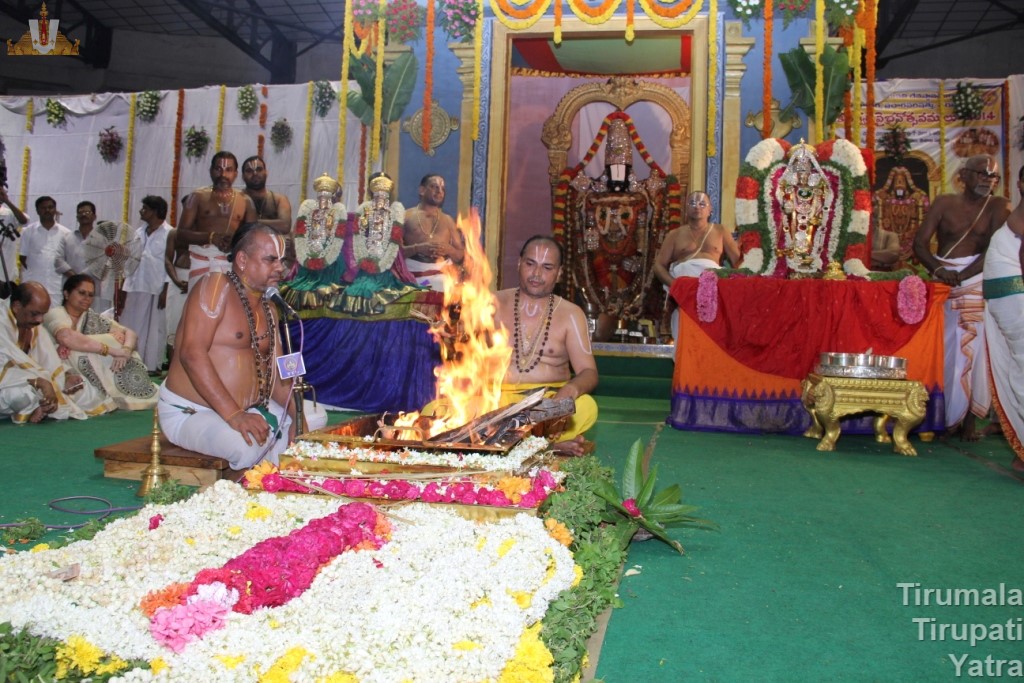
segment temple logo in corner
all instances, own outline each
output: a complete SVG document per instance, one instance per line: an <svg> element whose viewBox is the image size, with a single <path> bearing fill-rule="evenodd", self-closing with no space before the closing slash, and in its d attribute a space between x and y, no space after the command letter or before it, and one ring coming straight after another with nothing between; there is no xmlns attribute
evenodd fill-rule
<svg viewBox="0 0 1024 683"><path fill-rule="evenodd" d="M16 43L7 39L7 55L41 55L56 56L79 55L80 40L76 40L73 44L62 34L58 31L59 19L49 20L45 3L40 7L39 20L29 20L29 30Z"/></svg>

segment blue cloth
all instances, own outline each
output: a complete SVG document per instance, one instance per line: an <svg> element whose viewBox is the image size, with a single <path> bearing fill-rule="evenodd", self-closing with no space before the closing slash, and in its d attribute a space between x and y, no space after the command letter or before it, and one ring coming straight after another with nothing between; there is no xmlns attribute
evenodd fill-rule
<svg viewBox="0 0 1024 683"><path fill-rule="evenodd" d="M428 324L415 320L368 321L322 318L303 320L305 335L303 353L307 373L305 380L315 388L318 402L353 410L372 412L418 410L434 398L434 367L440 364L440 351L429 332ZM292 321L290 330L293 343L297 346L300 338L298 324Z"/></svg>

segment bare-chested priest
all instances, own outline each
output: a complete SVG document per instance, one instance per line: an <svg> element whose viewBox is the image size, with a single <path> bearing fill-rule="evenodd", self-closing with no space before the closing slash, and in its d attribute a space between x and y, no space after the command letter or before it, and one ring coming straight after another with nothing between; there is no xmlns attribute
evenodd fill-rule
<svg viewBox="0 0 1024 683"><path fill-rule="evenodd" d="M512 360L506 374L502 390L503 403L510 404L522 399L530 391L543 386L552 387L551 396L555 398L573 398L576 404L576 413L568 421L558 439L557 450L578 455L585 451L587 443L582 435L597 421L597 404L589 394L598 386L598 373L591 347L586 317L578 306L554 294L554 289L561 276L563 259L561 246L551 237L538 235L528 239L521 250L518 265L520 287L498 291L496 322L510 332L513 349Z"/></svg>
<svg viewBox="0 0 1024 683"><path fill-rule="evenodd" d="M273 305L263 297L268 287L277 285L283 273L284 238L263 224L247 224L235 232L229 250L230 271L206 274L189 293L177 335L174 354L165 383L161 386L158 408L161 427L167 439L181 447L227 460L232 470L244 470L265 459L274 463L293 437L294 406L289 402L290 383L279 378L276 361L282 347L276 340L277 320ZM283 414L286 403L289 407L288 415Z"/></svg>
<svg viewBox="0 0 1024 683"><path fill-rule="evenodd" d="M935 279L953 287L945 304L944 351L944 392L947 430L959 432L962 439L973 441L981 437L976 428L976 417L986 417L991 406L991 390L988 379L982 286L982 271L987 247L992 235L1006 220L1011 208L1008 199L993 194L1000 178L999 163L991 156L981 155L968 158L958 173L964 190L957 194L939 195L931 204L914 238L913 252ZM937 237L937 254L931 253L932 236Z"/></svg>
<svg viewBox="0 0 1024 683"><path fill-rule="evenodd" d="M190 288L199 277L209 272L223 272L228 270L227 255L233 234L241 224L254 222L258 219L255 206L247 194L232 188L238 175L238 163L235 155L227 151L219 151L213 157L210 168L211 187L197 189L186 198L184 210L178 225L177 236L178 244L189 246L191 266L189 281Z"/></svg>
<svg viewBox="0 0 1024 683"><path fill-rule="evenodd" d="M733 267L739 267L741 255L732 233L723 226L709 222L712 209L710 197L702 191L695 191L688 196L685 209L687 218L686 223L667 234L656 256L654 272L668 291L676 277L698 277L706 270L720 268L723 255L727 256ZM673 338L678 339L678 311L673 309L671 321Z"/></svg>
<svg viewBox="0 0 1024 683"><path fill-rule="evenodd" d="M445 181L439 174L427 174L421 181L419 188L419 202L416 207L406 210L403 231L403 251L407 267L414 277L416 284L443 292L443 267L450 264L460 268L464 262L465 248L464 236L457 227L452 217L441 211L446 194Z"/></svg>

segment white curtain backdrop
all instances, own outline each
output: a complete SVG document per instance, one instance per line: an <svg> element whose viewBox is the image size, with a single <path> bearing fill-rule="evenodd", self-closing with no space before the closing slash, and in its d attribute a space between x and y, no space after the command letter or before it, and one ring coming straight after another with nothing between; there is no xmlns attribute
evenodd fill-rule
<svg viewBox="0 0 1024 683"><path fill-rule="evenodd" d="M65 127L54 127L46 122L46 97L34 97L32 131L27 130L28 97L0 97L0 129L8 172L9 195L34 219L34 202L40 195L55 197L62 223L74 229L75 204L86 199L96 204L98 218L139 224L138 211L142 197L153 193L171 201L178 90L162 91L159 114L151 123L136 119L127 203L125 207L125 176L128 141L130 93L110 93L55 97L68 111ZM264 98L261 85L255 84L258 101L267 105L266 125L260 129L258 112L245 122L236 108L239 88L226 88L221 148L233 152L240 162L257 152L259 134L265 136L264 155L269 170L268 189L287 195L296 211L301 198L312 196L313 179L325 172L334 177L337 171L338 103L322 118L311 112L312 121L306 121L308 84L266 86L267 94ZM206 129L212 144L203 159L187 159L182 151L178 189L179 201L195 188L209 185L209 162L215 151L220 88L216 86L184 90L183 134L190 126ZM346 138L343 203L351 210L357 206L360 122L346 110ZM105 163L97 149L100 132L112 126L126 143L117 161ZM278 152L272 146L270 132L275 121L286 118L293 130L292 144ZM308 174L305 192L301 186L304 138L307 125L311 125ZM24 149L30 149L31 158L26 178L23 167ZM235 188L243 188L240 172Z"/></svg>

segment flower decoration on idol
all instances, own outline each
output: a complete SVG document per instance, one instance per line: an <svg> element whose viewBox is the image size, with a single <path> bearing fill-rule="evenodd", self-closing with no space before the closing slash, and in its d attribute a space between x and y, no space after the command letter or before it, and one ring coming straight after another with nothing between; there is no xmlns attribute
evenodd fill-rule
<svg viewBox="0 0 1024 683"><path fill-rule="evenodd" d="M112 163L117 160L123 148L124 144L122 137L116 130L114 125L103 130L99 134L99 141L96 146L102 159L108 163Z"/></svg>
<svg viewBox="0 0 1024 683"><path fill-rule="evenodd" d="M980 87L968 83L958 82L953 97L953 110L956 118L965 124L980 119L984 109L984 101L980 93Z"/></svg>
<svg viewBox="0 0 1024 683"><path fill-rule="evenodd" d="M637 440L630 449L623 471L620 489L607 480L600 480L594 492L609 505L613 512L605 520L619 526L623 539L631 538L641 528L681 553L685 550L680 543L667 535L667 528L671 526L705 529L717 529L716 525L711 521L693 516L698 507L682 504L682 492L678 483L656 492L658 468L656 464L645 474L644 450L641 441Z"/></svg>
<svg viewBox="0 0 1024 683"><path fill-rule="evenodd" d="M447 35L452 42L465 43L473 41L477 22L480 15L480 8L476 0L439 0L437 7L437 18L438 24ZM737 0L748 2L757 2L760 0Z"/></svg>
<svg viewBox="0 0 1024 683"><path fill-rule="evenodd" d="M58 128L66 126L67 120L67 108L57 100L53 98L48 98L45 103L47 123L54 128Z"/></svg>
<svg viewBox="0 0 1024 683"><path fill-rule="evenodd" d="M728 0L728 4L735 16L742 21L748 27L751 20L757 19L761 19L764 6L763 0Z"/></svg>
<svg viewBox="0 0 1024 683"><path fill-rule="evenodd" d="M161 97L159 92L154 90L144 91L137 99L136 115L139 120L149 123L155 120L159 113L160 107Z"/></svg>
<svg viewBox="0 0 1024 683"><path fill-rule="evenodd" d="M338 97L336 92L329 82L325 80L319 80L314 83L313 106L315 112L317 116L323 118L328 114L331 108L337 101Z"/></svg>
<svg viewBox="0 0 1024 683"><path fill-rule="evenodd" d="M882 149L888 157L890 157L895 165L901 165L905 157L911 150L911 145L904 126L898 123L887 129L887 130L882 136L880 142Z"/></svg>
<svg viewBox="0 0 1024 683"><path fill-rule="evenodd" d="M193 160L201 158L206 154L210 144L210 137L205 128L200 127L190 126L184 136L184 145L186 157Z"/></svg>
<svg viewBox="0 0 1024 683"><path fill-rule="evenodd" d="M246 121L250 120L259 111L259 104L255 89L252 85L246 85L239 89L236 103L238 112L242 119Z"/></svg>
<svg viewBox="0 0 1024 683"><path fill-rule="evenodd" d="M333 264L341 253L343 245L347 215L343 204L332 201L339 188L338 182L325 173L314 181L314 189L318 196L314 199L306 199L300 205L294 232L294 242L297 259L300 265L310 270L321 270Z"/></svg>
<svg viewBox="0 0 1024 683"><path fill-rule="evenodd" d="M284 149L292 144L293 136L293 129L285 117L274 122L271 129L270 138L275 151L279 153Z"/></svg>

